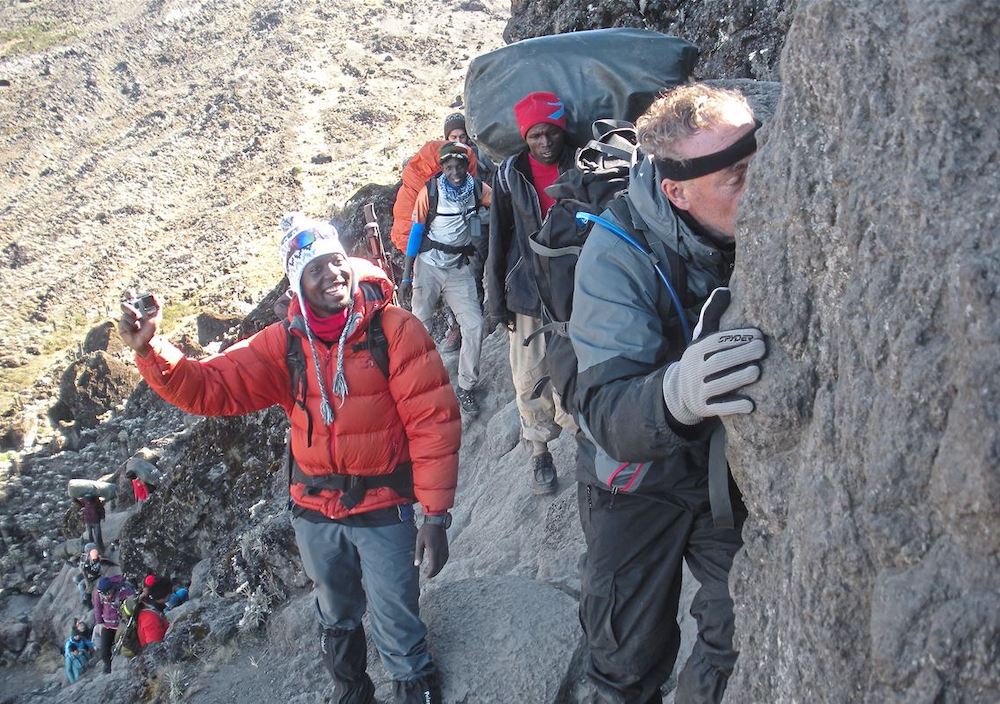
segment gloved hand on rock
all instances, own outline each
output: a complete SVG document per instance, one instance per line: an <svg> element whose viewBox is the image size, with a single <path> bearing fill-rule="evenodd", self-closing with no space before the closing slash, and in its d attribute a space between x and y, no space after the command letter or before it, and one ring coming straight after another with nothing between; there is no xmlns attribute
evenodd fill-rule
<svg viewBox="0 0 1000 704"><path fill-rule="evenodd" d="M703 307L694 334L695 341L688 347L679 361L669 365L663 379L663 395L668 411L677 421L686 425L694 425L705 418L749 413L754 410L754 403L749 397L734 392L756 381L760 375L760 367L755 363L765 356L766 350L763 334L756 327L719 331L719 322L730 301L729 288L719 288L714 290Z"/></svg>

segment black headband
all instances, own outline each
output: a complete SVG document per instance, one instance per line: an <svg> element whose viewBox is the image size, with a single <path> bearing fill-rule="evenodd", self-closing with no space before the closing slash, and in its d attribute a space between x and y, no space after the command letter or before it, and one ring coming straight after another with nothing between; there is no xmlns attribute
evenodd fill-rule
<svg viewBox="0 0 1000 704"><path fill-rule="evenodd" d="M757 149L755 133L762 126L760 121L754 119L754 128L729 146L717 152L703 156L684 160L664 159L656 159L655 163L661 177L676 181L682 181L689 180L722 170L753 154Z"/></svg>

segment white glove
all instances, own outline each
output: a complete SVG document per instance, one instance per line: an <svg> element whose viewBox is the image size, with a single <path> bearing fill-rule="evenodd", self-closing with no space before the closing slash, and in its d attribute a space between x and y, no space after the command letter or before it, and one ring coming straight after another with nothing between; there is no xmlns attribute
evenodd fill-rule
<svg viewBox="0 0 1000 704"><path fill-rule="evenodd" d="M668 366L663 381L663 395L668 410L679 423L693 425L708 417L750 413L754 410L754 403L749 397L731 393L754 382L760 377L760 367L754 363L765 356L766 346L761 331L755 328L746 328L718 331L720 317L729 304L730 293L728 287L714 290L702 309L698 324L695 329L696 341L688 347L680 360Z"/></svg>

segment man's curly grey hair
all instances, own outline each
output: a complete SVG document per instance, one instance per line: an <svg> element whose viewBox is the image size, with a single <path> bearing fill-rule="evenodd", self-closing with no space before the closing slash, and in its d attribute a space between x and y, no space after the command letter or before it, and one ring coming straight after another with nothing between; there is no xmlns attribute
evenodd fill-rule
<svg viewBox="0 0 1000 704"><path fill-rule="evenodd" d="M744 96L737 91L713 87L702 83L694 83L676 87L660 96L636 122L639 145L643 151L657 159L683 159L676 149L678 143L707 129L726 124L739 124L754 116L752 109Z"/></svg>

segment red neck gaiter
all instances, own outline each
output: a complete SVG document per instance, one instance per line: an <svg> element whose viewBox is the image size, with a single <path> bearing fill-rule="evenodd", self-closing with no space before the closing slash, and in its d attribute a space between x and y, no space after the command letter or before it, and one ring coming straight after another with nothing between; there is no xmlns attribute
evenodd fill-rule
<svg viewBox="0 0 1000 704"><path fill-rule="evenodd" d="M341 334L347 322L351 306L347 306L340 311L326 317L320 317L312 312L307 302L302 301L302 307L305 313L307 322L314 336L329 344L334 344L338 342Z"/></svg>
<svg viewBox="0 0 1000 704"><path fill-rule="evenodd" d="M558 164L559 163L548 165L536 160L529 152L529 161L532 173L532 179L539 199L539 203L541 210L541 217L544 219L555 200L546 193L545 188L553 184L558 178L560 174Z"/></svg>

